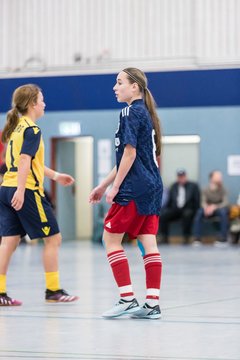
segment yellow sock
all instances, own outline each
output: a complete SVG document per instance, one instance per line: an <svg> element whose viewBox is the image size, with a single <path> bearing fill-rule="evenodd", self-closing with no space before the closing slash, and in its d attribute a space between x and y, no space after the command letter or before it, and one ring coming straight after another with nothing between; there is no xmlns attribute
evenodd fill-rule
<svg viewBox="0 0 240 360"><path fill-rule="evenodd" d="M45 275L46 284L46 288L53 291L59 290L60 288L59 272L58 271L56 272L46 272Z"/></svg>
<svg viewBox="0 0 240 360"><path fill-rule="evenodd" d="M0 274L0 293L6 293L6 275L4 274Z"/></svg>

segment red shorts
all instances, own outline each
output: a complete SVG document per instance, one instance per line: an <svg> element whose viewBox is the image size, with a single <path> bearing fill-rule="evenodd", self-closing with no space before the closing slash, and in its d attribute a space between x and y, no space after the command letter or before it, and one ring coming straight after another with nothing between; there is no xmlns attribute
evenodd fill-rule
<svg viewBox="0 0 240 360"><path fill-rule="evenodd" d="M111 233L127 233L131 239L135 239L138 235L151 234L156 235L158 230L159 222L159 215L139 215L137 211L136 205L134 201L130 201L128 205L124 206L114 203L109 210L104 222L104 229Z"/></svg>

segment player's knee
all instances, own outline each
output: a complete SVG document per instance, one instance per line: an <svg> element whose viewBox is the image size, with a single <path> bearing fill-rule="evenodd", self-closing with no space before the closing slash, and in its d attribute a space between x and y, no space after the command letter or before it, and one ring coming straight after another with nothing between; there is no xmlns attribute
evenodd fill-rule
<svg viewBox="0 0 240 360"><path fill-rule="evenodd" d="M19 244L20 240L20 236L18 237L15 236L11 237L2 237L1 244L1 246L8 250L9 252L13 253L15 251Z"/></svg>
<svg viewBox="0 0 240 360"><path fill-rule="evenodd" d="M54 240L54 243L58 246L60 246L62 241L62 237L61 233L59 233L53 236Z"/></svg>
<svg viewBox="0 0 240 360"><path fill-rule="evenodd" d="M61 233L56 233L58 234L55 234L49 237L45 238L45 245L54 246L60 246L62 241L62 237Z"/></svg>

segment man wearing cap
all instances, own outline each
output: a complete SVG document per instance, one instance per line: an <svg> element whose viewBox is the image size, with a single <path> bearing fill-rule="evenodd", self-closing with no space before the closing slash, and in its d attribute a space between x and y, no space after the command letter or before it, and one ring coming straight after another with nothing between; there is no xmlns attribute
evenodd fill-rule
<svg viewBox="0 0 240 360"><path fill-rule="evenodd" d="M197 184L188 180L186 170L184 169L177 169L177 180L171 187L169 191L169 196L165 206L163 208L160 217L160 232L162 236L161 243L169 243L168 235L169 237L169 224L173 221L180 219L182 224L182 231L184 239L184 244L188 244L191 234L192 223L196 212L200 205L200 192L199 188Z"/></svg>

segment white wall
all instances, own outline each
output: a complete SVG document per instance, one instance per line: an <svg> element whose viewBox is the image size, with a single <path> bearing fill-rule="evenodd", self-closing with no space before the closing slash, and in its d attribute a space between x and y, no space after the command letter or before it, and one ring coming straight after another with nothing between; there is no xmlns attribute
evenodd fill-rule
<svg viewBox="0 0 240 360"><path fill-rule="evenodd" d="M141 66L145 70L191 68L223 66L240 66L240 20L240 0L0 0L0 75L13 72L44 71L63 71L70 70L83 72L114 71L125 65Z"/></svg>

